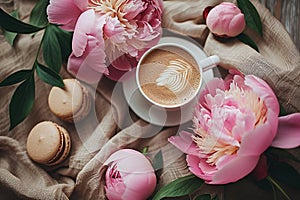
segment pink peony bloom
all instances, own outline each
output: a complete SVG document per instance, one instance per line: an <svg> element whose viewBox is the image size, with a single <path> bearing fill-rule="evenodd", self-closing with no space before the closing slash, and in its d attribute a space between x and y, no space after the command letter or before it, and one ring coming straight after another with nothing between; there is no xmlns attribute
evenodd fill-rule
<svg viewBox="0 0 300 200"><path fill-rule="evenodd" d="M277 129L279 121L286 122L278 119L279 109L279 105L275 95L266 82L252 75L243 76L241 73L229 75L225 80L216 78L208 83L205 90L201 93L199 101L194 114L194 134L185 131L181 132L179 136L174 136L168 139L175 146L187 154L187 161L190 171L197 176L204 180L209 184L224 184L237 181L250 173L256 166L262 153L271 145L275 147L283 146L287 148L291 148L299 145L300 124L299 126L300 114L291 116L292 129L287 126ZM292 140L296 138L296 143Z"/></svg>
<svg viewBox="0 0 300 200"><path fill-rule="evenodd" d="M206 21L206 23L211 32L218 36L227 37L234 37L240 34L244 29L246 25L245 23L244 14L242 14L240 9L234 4L229 2L224 2L211 9L207 16Z"/></svg>
<svg viewBox="0 0 300 200"><path fill-rule="evenodd" d="M105 189L107 198L110 200L128 200L126 199L142 200L146 199L153 193L156 186L156 178L153 167L148 159L141 153L137 151L130 149L123 149L114 153L105 161L104 165L108 166L106 173L106 184Z"/></svg>
<svg viewBox="0 0 300 200"><path fill-rule="evenodd" d="M99 81L102 74L106 74L110 78L117 81L122 75L136 66L138 60L145 51L154 45L158 43L162 31L161 27L162 9L162 0L67 0L51 0L47 10L49 22L61 25L63 29L74 32L72 43L72 53L69 58L67 69L79 78L89 83L93 83Z"/></svg>

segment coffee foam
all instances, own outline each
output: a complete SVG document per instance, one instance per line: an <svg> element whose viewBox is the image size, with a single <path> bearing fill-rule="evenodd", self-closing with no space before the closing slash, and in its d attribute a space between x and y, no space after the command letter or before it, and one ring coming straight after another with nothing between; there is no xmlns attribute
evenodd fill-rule
<svg viewBox="0 0 300 200"><path fill-rule="evenodd" d="M144 59L140 66L139 73L139 81L142 89L145 95L152 100L162 105L174 105L181 104L185 102L190 100L194 95L198 88L200 83L200 75L199 68L197 67L197 63L193 58L193 57L183 50L176 47L161 47L161 49L156 49L150 52Z"/></svg>

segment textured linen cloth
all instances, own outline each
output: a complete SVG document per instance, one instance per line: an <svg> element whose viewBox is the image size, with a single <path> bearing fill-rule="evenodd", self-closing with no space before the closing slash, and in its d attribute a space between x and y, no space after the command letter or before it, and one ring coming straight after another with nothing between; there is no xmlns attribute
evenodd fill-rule
<svg viewBox="0 0 300 200"><path fill-rule="evenodd" d="M184 154L168 143L167 138L178 133L180 129L191 127L190 124L168 128L151 125L138 117L130 110L122 93L122 85L103 78L98 85L86 85L93 97L93 108L90 114L81 122L74 124L66 123L55 117L50 111L47 103L47 99L51 86L47 85L36 76L36 95L34 107L30 114L24 121L11 131L9 131L9 102L16 86L0 87L0 199L105 199L104 188L105 180L103 175L106 167L102 165L109 155L121 148L132 148L140 151L145 147L149 146L149 156L153 157L158 151L162 150L164 162L158 181L158 188L177 178L190 174L187 168ZM270 14L268 10L257 1L253 1L261 16L263 23L263 38L248 30L247 34L253 38L258 46L260 53L235 39L230 39L225 42L216 40L209 32L203 20L202 13L205 7L215 5L223 1L213 0L190 0L180 1L172 0L164 2L164 8L163 27L191 37L201 44L208 55L217 54L221 59L220 67L227 69L236 68L247 74L254 74L266 80L275 91L279 100L288 112L300 111L300 92L299 88L300 80L300 54L282 25ZM67 129L71 136L72 144L70 155L62 164L54 167L45 167L32 162L26 152L26 140L29 132L34 125L43 120L51 120L61 125ZM3 34L0 34L0 81L12 73L22 69L31 69L42 35L41 31L33 37L29 35L19 35L13 49L5 40ZM204 186L199 192L203 193L210 192L219 194L221 198L230 199L272 199L272 192L261 190L250 182L245 180L226 186ZM35 0L0 0L0 7L9 12L15 9L19 10L21 20L28 22L30 12L36 2ZM62 68L61 73L63 78L72 77ZM300 196L299 191L294 194L295 198Z"/></svg>

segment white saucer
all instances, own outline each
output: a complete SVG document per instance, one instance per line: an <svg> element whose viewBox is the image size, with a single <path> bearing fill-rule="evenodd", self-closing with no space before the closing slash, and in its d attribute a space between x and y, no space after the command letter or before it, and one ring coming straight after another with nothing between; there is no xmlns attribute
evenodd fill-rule
<svg viewBox="0 0 300 200"><path fill-rule="evenodd" d="M130 107L139 117L148 122L155 125L162 126L174 126L185 123L191 120L193 116L194 107L197 100L197 98L188 104L184 107L178 110L169 110L161 109L151 104L145 99L139 91L137 87L135 76L135 70L132 70L128 75L131 77L124 81L123 82L123 89L126 101ZM162 37L159 43L163 43L172 42L179 43L189 47L192 52L198 57L202 59L206 58L207 56L203 51L201 46L194 42L190 41L190 38L183 39L182 37L166 36L167 37ZM211 69L203 73L203 79L201 88L200 92L204 88L207 82L214 78L214 74L212 69Z"/></svg>

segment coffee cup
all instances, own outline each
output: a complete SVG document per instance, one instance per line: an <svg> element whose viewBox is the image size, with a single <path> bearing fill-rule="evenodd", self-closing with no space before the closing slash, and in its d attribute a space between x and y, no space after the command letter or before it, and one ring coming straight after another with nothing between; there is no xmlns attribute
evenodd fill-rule
<svg viewBox="0 0 300 200"><path fill-rule="evenodd" d="M154 46L144 53L138 63L136 70L136 82L139 90L143 97L151 104L164 109L178 109L190 103L199 93L203 80L203 72L204 72L216 66L219 62L219 57L215 55L202 59L197 58L194 53L190 51L188 47L178 43L163 43Z"/></svg>

